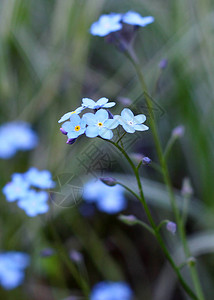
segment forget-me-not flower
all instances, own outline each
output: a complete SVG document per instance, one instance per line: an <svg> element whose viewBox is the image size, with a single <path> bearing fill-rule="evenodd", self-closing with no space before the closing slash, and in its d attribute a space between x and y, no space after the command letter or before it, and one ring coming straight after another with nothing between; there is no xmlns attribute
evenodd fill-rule
<svg viewBox="0 0 214 300"><path fill-rule="evenodd" d="M62 126L62 127L67 133L68 138L71 139L75 139L79 136L85 133L86 127L86 123L84 118L81 119L78 114L74 114L70 117L70 121L65 122Z"/></svg>
<svg viewBox="0 0 214 300"><path fill-rule="evenodd" d="M7 201L11 202L17 200L21 197L25 196L27 193L29 189L30 184L25 179L24 175L22 174L14 173L12 176L12 181L6 184L3 189L3 193L6 197Z"/></svg>
<svg viewBox="0 0 214 300"><path fill-rule="evenodd" d="M91 29L90 27L90 32L92 35L105 36L111 33L119 30L122 29L122 24L120 23L122 15L121 14L113 13L112 13L107 15L108 14L102 15L100 16L99 20L92 24Z"/></svg>
<svg viewBox="0 0 214 300"><path fill-rule="evenodd" d="M86 202L91 203L96 203L97 206L100 211L105 212L109 214L114 214L119 212L125 209L127 204L126 200L124 196L124 191L122 187L118 185L114 186L108 186L102 182L100 181L90 181L84 185L83 196L83 198Z"/></svg>
<svg viewBox="0 0 214 300"><path fill-rule="evenodd" d="M134 133L136 130L139 131L144 131L150 129L145 125L141 123L144 123L146 119L146 117L144 114L140 114L136 116L134 116L133 112L129 109L128 108L124 108L121 113L121 116L117 115L114 116L114 119L116 119L126 132L130 133Z"/></svg>
<svg viewBox="0 0 214 300"><path fill-rule="evenodd" d="M94 109L105 108L109 108L113 107L116 103L115 102L111 102L107 103L109 100L105 97L100 98L96 103L94 100L87 98L83 98L82 101L82 106L86 108Z"/></svg>
<svg viewBox="0 0 214 300"><path fill-rule="evenodd" d="M82 112L82 111L86 108L82 106L80 107L79 107L75 110L71 112L69 112L63 115L58 122L59 123L63 122L69 119L70 119L70 118L73 114L77 114L77 115Z"/></svg>
<svg viewBox="0 0 214 300"><path fill-rule="evenodd" d="M110 139L113 137L113 133L111 129L115 129L118 125L118 121L113 119L108 119L109 116L107 111L103 109L99 109L95 114L89 113L84 114L83 118L85 119L88 125L86 129L86 136L92 138L98 136L98 135L105 139Z"/></svg>
<svg viewBox="0 0 214 300"><path fill-rule="evenodd" d="M131 289L127 283L123 282L122 282L103 281L96 284L93 288L90 296L90 300L131 300L133 295L133 293Z"/></svg>
<svg viewBox="0 0 214 300"><path fill-rule="evenodd" d="M13 289L20 285L23 282L24 278L24 270L29 264L30 258L29 260L29 255L28 255L24 253L13 251L8 252L0 253L0 284L3 288L8 290Z"/></svg>
<svg viewBox="0 0 214 300"><path fill-rule="evenodd" d="M25 122L19 121L15 121L17 122L12 122L6 123L1 126L0 127L0 158L7 159L8 159L15 155L15 153L19 150L25 151L26 150L30 150L37 146L38 142L38 138L35 132L31 129L29 124Z"/></svg>
<svg viewBox="0 0 214 300"><path fill-rule="evenodd" d="M49 210L48 201L48 193L43 191L40 191L38 192L34 190L30 190L25 196L19 199L17 204L18 206L19 207L24 210L27 215L31 217L35 217L36 215L45 213Z"/></svg>
<svg viewBox="0 0 214 300"><path fill-rule="evenodd" d="M52 181L52 176L50 171L46 170L44 170L40 171L34 167L32 167L24 174L26 182L27 182L31 185L37 188L45 189L49 189L54 187L56 182Z"/></svg>
<svg viewBox="0 0 214 300"><path fill-rule="evenodd" d="M154 22L154 17L150 16L142 17L139 13L132 11L128 11L130 12L125 13L122 18L122 22L127 24L141 26L141 27L145 27L145 26Z"/></svg>

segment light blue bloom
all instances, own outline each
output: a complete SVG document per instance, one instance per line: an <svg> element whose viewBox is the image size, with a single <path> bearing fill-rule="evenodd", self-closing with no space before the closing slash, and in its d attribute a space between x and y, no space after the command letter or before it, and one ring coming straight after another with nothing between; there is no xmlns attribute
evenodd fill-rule
<svg viewBox="0 0 214 300"><path fill-rule="evenodd" d="M17 204L18 206L19 207L24 210L27 215L31 217L35 217L36 215L46 213L49 209L48 202L47 204L48 198L48 193L43 191L40 191L38 192L34 190L30 190L24 197L20 198L20 199Z"/></svg>
<svg viewBox="0 0 214 300"><path fill-rule="evenodd" d="M113 107L116 103L115 102L111 102L107 103L109 100L107 98L104 97L100 98L96 103L94 100L87 98L83 98L82 101L82 106L86 108L94 109L105 108L109 108Z"/></svg>
<svg viewBox="0 0 214 300"><path fill-rule="evenodd" d="M150 16L143 17L138 13L131 11L130 11L125 14L124 14L122 18L122 22L132 25L137 25L143 27L154 22L154 17Z"/></svg>
<svg viewBox="0 0 214 300"><path fill-rule="evenodd" d="M56 182L52 181L52 176L50 171L46 170L39 171L39 170L34 167L32 167L24 174L26 182L28 182L28 184L33 186L37 188L45 189L49 189L54 187Z"/></svg>
<svg viewBox="0 0 214 300"><path fill-rule="evenodd" d="M23 174L14 173L12 176L12 181L6 184L3 189L3 193L6 197L7 201L11 202L17 200L21 197L25 196L27 193L29 189L30 184L26 181Z"/></svg>
<svg viewBox="0 0 214 300"><path fill-rule="evenodd" d="M3 288L8 290L13 289L20 285L23 282L24 278L24 270L29 264L30 260L28 255L24 253L12 251L9 252L1 253L0 254L0 283Z"/></svg>
<svg viewBox="0 0 214 300"><path fill-rule="evenodd" d="M63 122L69 119L70 119L73 114L77 114L77 115L82 112L85 108L82 106L80 107L79 107L75 110L71 112L69 112L63 115L58 122L59 123Z"/></svg>
<svg viewBox="0 0 214 300"><path fill-rule="evenodd" d="M82 120L77 114L73 114L70 118L70 121L65 122L62 126L62 127L67 133L68 138L71 139L75 139L79 136L85 133L86 127L86 123L83 117Z"/></svg>
<svg viewBox="0 0 214 300"><path fill-rule="evenodd" d="M109 116L107 111L103 109L99 109L95 114L89 113L84 114L83 118L85 119L88 125L86 129L86 136L92 138L98 136L98 135L105 139L111 139L113 136L113 132L110 130L116 128L118 125L118 121L113 119L108 119Z"/></svg>
<svg viewBox="0 0 214 300"><path fill-rule="evenodd" d="M18 150L26 151L24 150L30 150L37 146L38 142L38 138L35 132L31 129L29 124L21 121L16 121L18 122L12 122L6 123L1 126L0 127L0 158L7 159L11 158Z"/></svg>
<svg viewBox="0 0 214 300"><path fill-rule="evenodd" d="M131 300L133 295L133 293L131 289L127 283L123 282L121 282L103 281L96 284L93 288L90 296L90 300Z"/></svg>
<svg viewBox="0 0 214 300"><path fill-rule="evenodd" d="M105 36L111 33L119 30L122 29L122 24L120 23L122 15L120 14L114 13L110 13L112 14L105 15L101 15L99 19L99 20L92 24L91 29L90 27L90 32L92 35Z"/></svg>
<svg viewBox="0 0 214 300"><path fill-rule="evenodd" d="M121 113L121 116L117 115L114 116L114 120L115 118L119 123L123 127L125 131L129 133L133 133L137 130L138 131L144 131L150 129L147 127L148 126L141 124L145 122L146 118L146 116L142 114L140 114L136 116L134 116L133 112L129 109L128 108L124 108Z"/></svg>
<svg viewBox="0 0 214 300"><path fill-rule="evenodd" d="M104 182L98 181L90 181L84 185L83 196L83 198L86 202L91 203L95 202L99 210L105 212L109 214L114 214L119 212L125 209L127 204L126 200L124 196L124 191L122 187L118 185L112 186L108 186L103 183Z"/></svg>
<svg viewBox="0 0 214 300"><path fill-rule="evenodd" d="M168 223L167 221L166 228L167 230L173 234L177 233L176 232L177 227L176 223L169 221Z"/></svg>

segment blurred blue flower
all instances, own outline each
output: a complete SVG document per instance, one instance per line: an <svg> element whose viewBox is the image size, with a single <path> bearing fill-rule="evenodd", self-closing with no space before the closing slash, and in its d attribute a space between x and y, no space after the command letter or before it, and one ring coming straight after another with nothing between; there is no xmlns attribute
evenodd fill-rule
<svg viewBox="0 0 214 300"><path fill-rule="evenodd" d="M167 230L173 234L177 233L176 232L177 227L176 223L169 221L168 223L167 221L166 228Z"/></svg>
<svg viewBox="0 0 214 300"><path fill-rule="evenodd" d="M13 289L20 285L23 282L24 278L24 270L29 264L30 259L28 255L24 253L12 251L8 252L2 253L0 253L0 283L3 288L9 290L9 289Z"/></svg>
<svg viewBox="0 0 214 300"><path fill-rule="evenodd" d="M98 135L105 139L111 139L113 136L113 132L110 130L116 128L118 125L118 121L113 119L108 119L109 116L107 111L103 109L99 109L95 114L89 113L84 114L83 118L85 119L88 125L86 129L86 136L92 138L98 136Z"/></svg>
<svg viewBox="0 0 214 300"><path fill-rule="evenodd" d="M17 205L22 209L23 209L28 216L33 217L39 214L41 214L46 213L49 209L48 202L47 204L48 198L48 193L43 191L40 191L38 192L34 190L30 190L26 195L19 199Z"/></svg>
<svg viewBox="0 0 214 300"><path fill-rule="evenodd" d="M3 189L3 193L6 197L7 201L11 202L17 200L21 197L25 196L27 193L29 189L30 184L25 180L25 178L23 174L14 173L12 176L12 181L6 184Z"/></svg>
<svg viewBox="0 0 214 300"><path fill-rule="evenodd" d="M84 111L85 107L81 106L82 107L78 107L75 111L69 112L63 115L58 122L59 123L63 122L69 119L70 119L70 118L73 114L77 114L77 115L82 112L83 109Z"/></svg>
<svg viewBox="0 0 214 300"><path fill-rule="evenodd" d="M137 25L143 27L149 24L154 22L154 17L151 16L143 17L138 13L131 11L130 11L125 14L124 14L122 18L122 22L132 25Z"/></svg>
<svg viewBox="0 0 214 300"><path fill-rule="evenodd" d="M127 205L127 204L126 200L124 196L124 191L122 187L118 185L114 186L108 186L103 183L104 182L98 181L90 181L84 185L83 196L83 198L86 202L91 203L95 202L99 210L105 212L109 214L114 214L119 212L125 209Z"/></svg>
<svg viewBox="0 0 214 300"><path fill-rule="evenodd" d="M92 35L105 36L111 33L119 30L122 29L122 24L120 23L122 15L120 14L114 13L112 13L108 15L101 15L99 19L99 20L92 24L91 29L90 27L90 32Z"/></svg>
<svg viewBox="0 0 214 300"><path fill-rule="evenodd" d="M117 115L114 116L114 120L115 118L122 126L126 132L130 133L134 133L136 131L134 130L140 131L144 131L150 129L147 127L148 126L141 124L145 122L146 118L146 116L142 114L140 114L136 116L134 116L133 112L129 109L128 108L124 108L121 113L121 116Z"/></svg>
<svg viewBox="0 0 214 300"><path fill-rule="evenodd" d="M50 171L46 170L39 171L39 170L34 167L32 167L24 174L26 182L27 182L31 185L37 188L45 189L49 189L55 187L55 183L56 182L52 181L52 176Z"/></svg>
<svg viewBox="0 0 214 300"><path fill-rule="evenodd" d="M105 108L109 108L113 107L116 103L115 102L111 102L107 103L109 100L107 98L103 97L101 98L96 102L94 100L87 98L83 98L82 101L82 106L84 106L86 108L94 109Z"/></svg>
<svg viewBox="0 0 214 300"><path fill-rule="evenodd" d="M90 296L90 300L131 300L133 295L133 293L129 285L124 282L118 282L104 281L96 284L93 288Z"/></svg>
<svg viewBox="0 0 214 300"><path fill-rule="evenodd" d="M12 122L3 124L0 128L0 158L7 159L8 159L15 155L15 153L19 150L25 151L26 150L30 150L37 146L38 142L38 138L35 132L31 129L29 124L21 121L16 121L18 122Z"/></svg>
<svg viewBox="0 0 214 300"><path fill-rule="evenodd" d="M62 126L62 127L67 133L68 138L71 139L75 139L79 136L85 133L86 128L86 124L85 120L80 118L77 114L74 114L70 117L70 121L65 122Z"/></svg>

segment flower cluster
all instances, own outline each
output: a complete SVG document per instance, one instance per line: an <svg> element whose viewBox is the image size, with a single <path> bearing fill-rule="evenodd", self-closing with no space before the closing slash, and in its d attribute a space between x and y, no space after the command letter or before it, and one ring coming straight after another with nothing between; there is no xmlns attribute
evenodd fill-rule
<svg viewBox="0 0 214 300"><path fill-rule="evenodd" d="M105 36L110 34L111 33L119 31L123 28L123 24L129 24L129 25L145 27L145 26L154 22L154 18L151 16L143 17L138 13L131 11L128 12L124 14L113 13L106 15L101 15L99 19L99 20L92 24L91 29L90 27L90 32L92 35Z"/></svg>
<svg viewBox="0 0 214 300"><path fill-rule="evenodd" d="M20 151L30 150L37 146L38 140L38 138L35 132L31 129L29 124L21 121L16 121L18 122L12 122L6 123L0 126L0 158L4 159L8 159L15 155L16 151L22 150Z"/></svg>
<svg viewBox="0 0 214 300"><path fill-rule="evenodd" d="M129 285L124 282L103 281L96 284L93 288L90 296L90 300L102 300L100 299L107 300L121 300L121 299L125 300L129 300L133 299L133 293Z"/></svg>
<svg viewBox="0 0 214 300"><path fill-rule="evenodd" d="M48 193L40 189L49 189L55 187L55 182L52 181L52 177L50 172L46 170L40 171L33 167L26 172L22 174L18 173L14 173L12 176L12 180L3 187L3 192L6 197L7 201L12 202L17 200L17 205L22 209L23 209L28 216L33 217L39 214L42 214L47 212L49 208L48 205Z"/></svg>
<svg viewBox="0 0 214 300"><path fill-rule="evenodd" d="M113 186L108 186L102 182L100 181L96 181L92 180L94 181L90 181L84 185L83 198L87 203L96 203L98 209L103 212L110 214L114 214L119 212L125 209L127 205L126 198L125 200L124 194L124 190L121 186L117 185Z"/></svg>
<svg viewBox="0 0 214 300"><path fill-rule="evenodd" d="M24 253L12 251L8 252L0 253L0 283L3 288L8 290L13 289L20 285L23 282L24 278L24 270L29 264L30 259L28 255Z"/></svg>
<svg viewBox="0 0 214 300"><path fill-rule="evenodd" d="M77 137L83 134L90 138L93 138L99 136L104 139L112 139L113 135L112 130L116 128L118 125L122 125L124 130L129 133L133 133L137 130L139 131L143 131L148 129L148 127L142 124L146 119L145 115L142 114L135 116L131 110L127 108L124 108L120 115L113 116L107 109L113 107L115 104L115 102L108 102L108 98L102 97L96 103L94 100L87 98L83 98L81 107L78 107L75 111L69 112L64 115L60 118L59 123L64 122L60 129L63 134L67 135L68 138L67 143L72 144L76 141ZM89 109L93 109L94 113L87 113L83 114L82 119L79 115L85 108Z"/></svg>

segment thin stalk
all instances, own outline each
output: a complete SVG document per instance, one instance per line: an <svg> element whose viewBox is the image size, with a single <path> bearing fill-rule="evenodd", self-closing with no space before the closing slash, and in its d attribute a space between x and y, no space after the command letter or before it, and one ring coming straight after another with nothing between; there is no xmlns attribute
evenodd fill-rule
<svg viewBox="0 0 214 300"><path fill-rule="evenodd" d="M171 181L169 176L169 172L167 166L160 142L152 108L152 102L149 96L146 84L140 67L136 60L136 54L133 55L133 48L130 52L128 48L125 54L129 59L133 65L135 69L139 79L146 101L148 109L150 120L150 126L153 136L157 153L160 163L162 170L163 176L169 195L171 205L176 221L178 228L178 230L181 240L185 254L188 259L190 252L189 247L187 242L183 224L182 223L174 194ZM190 271L192 279L198 298L198 299L203 300L205 299L203 293L199 280L196 268L193 264L190 267Z"/></svg>
<svg viewBox="0 0 214 300"><path fill-rule="evenodd" d="M140 197L137 194L137 199L139 199L144 208L145 211L150 224L153 230L157 240L165 255L175 272L179 281L187 293L192 299L197 300L199 299L194 293L191 289L186 283L183 278L178 267L176 265L167 248L166 247L164 242L158 230L150 212L149 208L146 203L143 191L139 173L137 167L136 169L135 165L129 156L124 149L117 144L112 141L108 140L106 140L115 146L124 156L129 163L133 170L137 181ZM132 194L134 193L135 194L133 191Z"/></svg>

